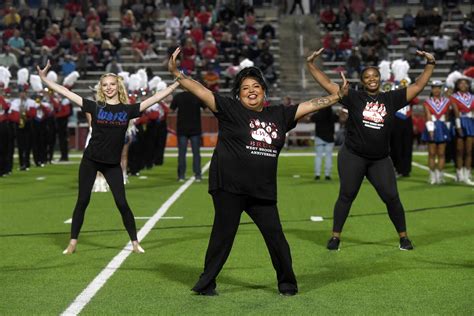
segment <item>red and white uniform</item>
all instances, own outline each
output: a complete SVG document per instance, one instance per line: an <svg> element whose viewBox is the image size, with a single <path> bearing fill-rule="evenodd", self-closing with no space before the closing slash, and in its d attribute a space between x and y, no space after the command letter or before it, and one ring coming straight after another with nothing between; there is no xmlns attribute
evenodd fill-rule
<svg viewBox="0 0 474 316"><path fill-rule="evenodd" d="M434 121L441 121L445 122L446 120L446 113L449 111L451 103L451 99L443 96L439 98L431 97L424 102L423 104L426 109L431 113L431 120Z"/></svg>
<svg viewBox="0 0 474 316"><path fill-rule="evenodd" d="M473 113L474 109L474 95L468 92L467 93L463 93L459 91L451 95L451 100L457 107L461 115L462 116L473 117L472 111Z"/></svg>

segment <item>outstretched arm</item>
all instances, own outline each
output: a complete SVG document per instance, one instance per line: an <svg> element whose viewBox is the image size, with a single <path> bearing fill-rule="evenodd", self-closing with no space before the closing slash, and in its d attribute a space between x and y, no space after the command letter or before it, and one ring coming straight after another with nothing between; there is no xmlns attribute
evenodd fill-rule
<svg viewBox="0 0 474 316"><path fill-rule="evenodd" d="M341 75L343 82L342 87L337 86L337 91L330 95L323 97L312 99L299 104L297 111L295 115L295 121L306 115L332 105L340 101L344 95L348 95L349 84L343 73L341 71Z"/></svg>
<svg viewBox="0 0 474 316"><path fill-rule="evenodd" d="M194 80L190 77L186 76L178 70L176 63L176 59L180 52L180 48L178 47L171 56L169 60L168 66L168 70L174 75L181 86L193 94L197 97L213 112L217 112L217 107L216 107L214 94L200 83Z"/></svg>
<svg viewBox="0 0 474 316"><path fill-rule="evenodd" d="M422 91L428 82L433 72L435 65L435 59L433 55L424 51L417 50L417 55L424 56L426 60L426 64L424 69L421 75L417 78L415 82L407 87L407 102L411 101L415 97Z"/></svg>
<svg viewBox="0 0 474 316"><path fill-rule="evenodd" d="M179 82L175 82L163 90L157 92L152 96L140 103L140 112L144 111L145 110L152 105L157 103L164 99L165 98L170 94L179 86Z"/></svg>
<svg viewBox="0 0 474 316"><path fill-rule="evenodd" d="M82 97L73 92L61 85L46 78L48 72L51 66L50 61L48 60L47 64L42 70L37 64L37 70L40 77L45 84L51 89L62 95L74 103L82 107Z"/></svg>
<svg viewBox="0 0 474 316"><path fill-rule="evenodd" d="M315 65L314 62L321 54L325 48L322 48L313 52L311 55L307 57L306 62L307 60L307 66L312 76L316 82L321 85L321 87L331 94L336 94L339 90L339 86L335 83L330 80L330 78Z"/></svg>

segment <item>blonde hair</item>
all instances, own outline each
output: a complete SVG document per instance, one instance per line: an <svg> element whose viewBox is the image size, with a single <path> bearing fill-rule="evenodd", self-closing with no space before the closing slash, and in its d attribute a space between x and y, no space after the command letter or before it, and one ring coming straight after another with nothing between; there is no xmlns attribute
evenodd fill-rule
<svg viewBox="0 0 474 316"><path fill-rule="evenodd" d="M96 100L99 102L104 102L105 104L106 99L104 94L102 90L102 80L107 77L112 77L116 78L117 82L117 86L119 102L123 104L129 104L129 101L127 91L122 77L117 75L113 73L109 73L102 75L99 80L98 87L96 94Z"/></svg>

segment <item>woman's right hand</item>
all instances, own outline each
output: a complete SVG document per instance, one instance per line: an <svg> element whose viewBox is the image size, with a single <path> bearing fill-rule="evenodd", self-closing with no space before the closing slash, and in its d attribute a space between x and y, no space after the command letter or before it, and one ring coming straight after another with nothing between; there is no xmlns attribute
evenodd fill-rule
<svg viewBox="0 0 474 316"><path fill-rule="evenodd" d="M343 72L340 72L341 78L343 82L342 83L339 89L338 94L338 96L341 100L342 98L342 96L347 96L349 92L349 83L345 76Z"/></svg>
<svg viewBox="0 0 474 316"><path fill-rule="evenodd" d="M51 66L49 58L46 65L42 70L37 64L37 70L38 74L42 80L46 79L46 77L48 73Z"/></svg>
<svg viewBox="0 0 474 316"><path fill-rule="evenodd" d="M309 56L306 59L307 62L312 64L314 61L314 60L318 58L324 50L324 48L320 48L319 50L315 51Z"/></svg>
<svg viewBox="0 0 474 316"><path fill-rule="evenodd" d="M168 71L176 77L178 77L180 72L179 71L177 67L176 60L180 52L180 47L178 47L173 53L169 60L168 65Z"/></svg>

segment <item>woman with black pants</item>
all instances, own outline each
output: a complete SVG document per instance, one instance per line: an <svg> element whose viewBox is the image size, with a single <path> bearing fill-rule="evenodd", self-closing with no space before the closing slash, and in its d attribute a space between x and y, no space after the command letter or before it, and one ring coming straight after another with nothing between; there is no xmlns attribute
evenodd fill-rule
<svg viewBox="0 0 474 316"><path fill-rule="evenodd" d="M395 113L422 91L432 74L435 64L435 58L430 54L423 51L417 51L418 55L425 57L427 62L423 72L414 83L405 88L386 92L380 92L380 73L377 67L367 67L361 72L360 79L364 88L363 92L350 89L344 95L341 103L345 105L350 113L346 126L346 136L345 143L338 155L338 171L340 179L340 188L339 195L334 208L333 233L327 245L328 250L339 250L341 232L353 202L365 177L371 182L380 197L386 205L389 216L400 237L399 250L412 250L413 246L407 235L404 210L399 197L393 164L389 156L390 135ZM307 59L307 65L314 79L329 93L335 93L339 89L337 84L333 83L320 69L315 66L314 61L324 50L323 49L314 52Z"/></svg>
<svg viewBox="0 0 474 316"><path fill-rule="evenodd" d="M218 142L211 161L209 181L209 191L213 200L215 212L214 222L205 259L204 271L192 290L201 295L216 295L216 278L223 266L230 252L239 224L242 211L246 212L260 229L267 246L277 275L279 292L283 295L295 295L298 291L296 279L292 267L292 261L289 246L283 233L276 203L276 180L278 155L284 144L285 133L295 126L297 120L305 115L336 103L339 99L339 88L330 96L315 99L293 106L277 106L263 107L267 85L260 70L254 67L245 68L236 76L232 91L232 97L226 97L213 93L199 83L179 72L176 65L176 59L180 51L179 47L173 54L169 64L169 70L186 90L197 96L215 115L219 123L219 131Z"/></svg>
<svg viewBox="0 0 474 316"><path fill-rule="evenodd" d="M96 97L97 102L83 98L64 87L46 78L50 65L49 61L44 69L37 68L39 75L48 87L81 107L86 112L92 115L92 136L82 158L79 170L79 185L77 202L72 217L71 237L68 247L64 250L63 254L71 254L76 250L77 241L84 218L85 212L90 200L91 192L98 170L104 175L111 189L116 204L121 214L123 222L131 240L134 252L143 253L143 249L138 242L135 222L133 214L126 200L122 171L120 163L121 155L129 120L139 116L142 111L166 97L176 89L178 82L161 91L139 104L129 105L126 90L121 77L111 73L102 75L100 79Z"/></svg>

